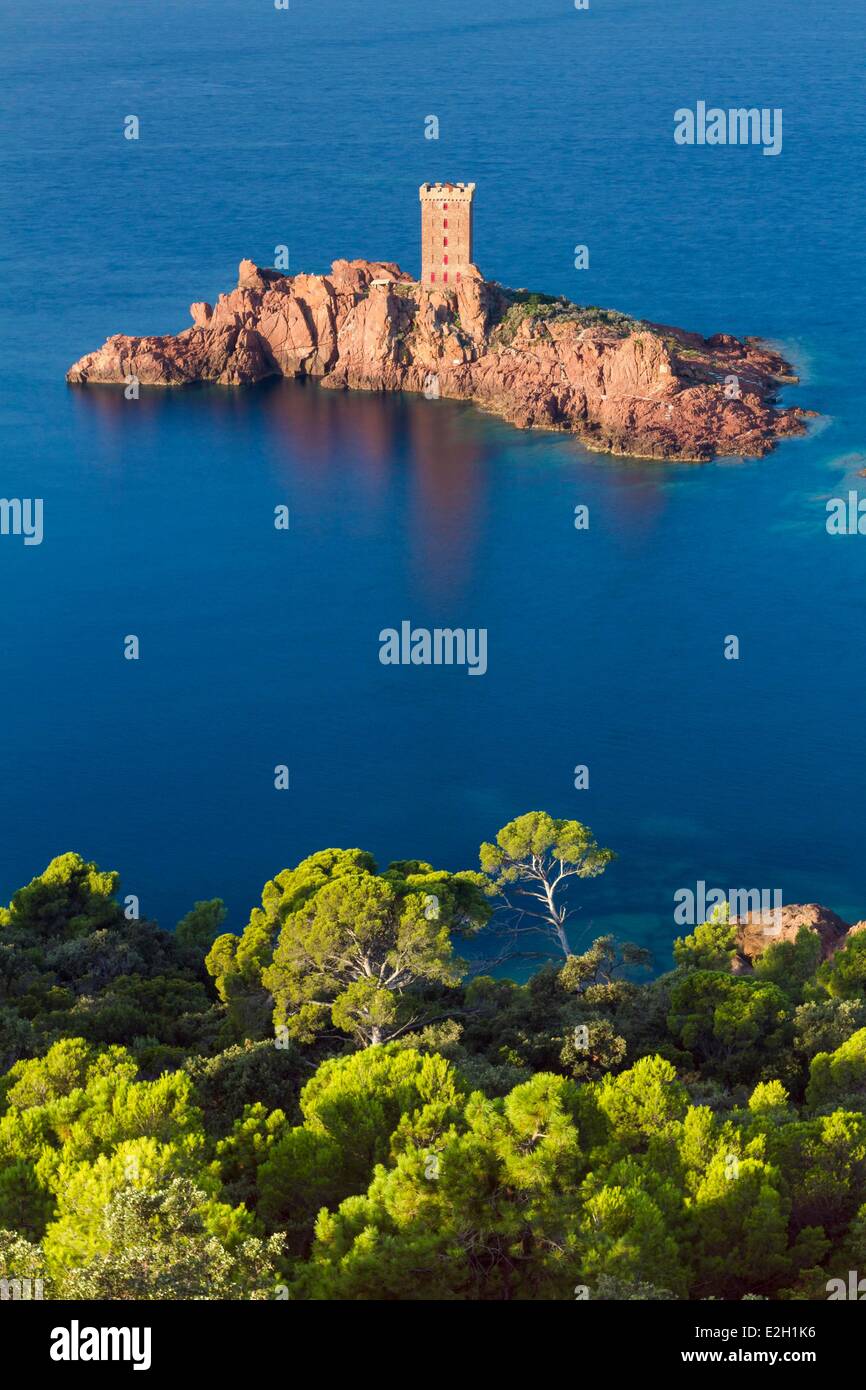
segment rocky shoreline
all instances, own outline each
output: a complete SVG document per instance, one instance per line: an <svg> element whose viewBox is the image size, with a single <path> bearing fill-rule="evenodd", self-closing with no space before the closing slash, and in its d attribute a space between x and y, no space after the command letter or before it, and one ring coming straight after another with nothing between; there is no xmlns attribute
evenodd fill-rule
<svg viewBox="0 0 866 1390"><path fill-rule="evenodd" d="M519 427L570 431L592 450L662 460L701 461L718 456L764 456L780 438L804 433L809 411L776 405L779 387L798 381L788 361L757 339L718 334L710 338L553 297L506 289L474 272L449 291L419 284L392 263L337 260L328 275L286 275L242 260L237 287L211 305L200 301L191 305L192 326L176 335L134 337L117 334L69 368L67 381L80 384L137 382L149 386L179 386L201 381L241 387L275 376L312 376L330 388L415 392L475 402Z"/></svg>

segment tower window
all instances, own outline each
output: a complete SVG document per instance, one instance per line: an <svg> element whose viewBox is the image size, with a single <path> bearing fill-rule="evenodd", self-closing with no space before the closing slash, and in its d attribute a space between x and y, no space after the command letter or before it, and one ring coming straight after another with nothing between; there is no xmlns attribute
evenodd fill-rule
<svg viewBox="0 0 866 1390"><path fill-rule="evenodd" d="M443 262L446 266L448 263L448 256L446 253L443 257Z"/></svg>
<svg viewBox="0 0 866 1390"><path fill-rule="evenodd" d="M443 238L443 245L446 246L448 245L448 240L447 236Z"/></svg>
<svg viewBox="0 0 866 1390"><path fill-rule="evenodd" d="M446 230L448 227L448 220L446 217L443 221L443 226Z"/></svg>
<svg viewBox="0 0 866 1390"><path fill-rule="evenodd" d="M443 272L443 280L446 284L448 280L448 274L447 270Z"/></svg>
<svg viewBox="0 0 866 1390"><path fill-rule="evenodd" d="M435 277L435 272L431 272L430 278L431 282L435 282L436 276Z"/></svg>

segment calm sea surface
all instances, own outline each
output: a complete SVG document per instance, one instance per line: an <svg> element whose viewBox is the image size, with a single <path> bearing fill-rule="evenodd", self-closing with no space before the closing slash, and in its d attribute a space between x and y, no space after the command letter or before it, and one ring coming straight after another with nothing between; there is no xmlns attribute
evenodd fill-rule
<svg viewBox="0 0 866 1390"><path fill-rule="evenodd" d="M267 877L319 847L360 845L387 859L420 856L452 868L476 866L478 842L532 807L586 820L620 858L583 896L583 931L618 929L668 954L675 889L692 884L781 887L785 901L820 900L851 919L866 916L864 685L866 674L866 537L828 537L824 503L858 486L866 458L866 114L863 0L754 4L752 0L596 0L582 13L565 0L293 2L287 13L265 0L69 0L54 6L4 0L0 122L2 496L44 498L44 544L0 536L1 901L67 848L117 869L146 912L170 927L197 898L223 895L239 929ZM477 182L476 260L489 277L699 330L757 334L781 342L803 375L786 397L822 412L807 440L787 442L766 460L694 466L612 461L559 436L522 433L463 404L330 393L305 383L141 394L66 388L66 366L114 332L175 332L188 324L187 304L231 288L242 256L272 264L275 245L289 245L292 270L324 271L335 256L387 258L418 270L420 181L451 178ZM378 632L403 621L489 629L489 672L380 666ZM675 147L673 111L696 103L783 108L784 149ZM722 659L725 634L740 636L740 662ZM278 503L292 509L288 535L271 526ZM575 504L590 505L590 531L573 530ZM140 636L141 660L122 659L123 637ZM277 763L290 766L291 791L273 790ZM590 765L590 790L572 788L577 763ZM589 245L591 269L574 270L575 244ZM140 140L122 138L126 115L139 115ZM428 114L440 120L439 142L423 138Z"/></svg>

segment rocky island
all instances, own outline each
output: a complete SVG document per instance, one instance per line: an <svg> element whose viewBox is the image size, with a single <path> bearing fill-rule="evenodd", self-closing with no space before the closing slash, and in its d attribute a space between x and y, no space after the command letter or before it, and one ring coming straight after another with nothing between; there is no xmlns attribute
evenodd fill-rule
<svg viewBox="0 0 866 1390"><path fill-rule="evenodd" d="M202 302L191 305L192 326L175 335L135 337L118 334L71 366L66 379L74 383L123 383L134 377L144 386L178 386L200 381L240 387L274 376L315 376L323 387L413 392L472 401L518 426L572 431L592 450L649 458L696 461L720 455L761 456L781 437L803 433L806 411L774 405L780 384L797 381L788 362L765 345L719 333L711 338L633 319L618 312L576 305L565 299L509 289L469 272L451 289L413 280L394 263L336 260L329 275L284 273L241 261L238 286L212 305Z"/></svg>
<svg viewBox="0 0 866 1390"><path fill-rule="evenodd" d="M803 433L806 411L776 407L779 386L798 381L788 362L757 340L718 334L710 338L638 320L624 314L524 290L510 290L484 278L473 261L474 183L424 183L420 186L422 267L417 281L390 262L335 260L330 273L289 275L242 260L237 287L216 302L191 305L193 326L178 334L155 337L115 336L71 366L66 378L73 383L129 383L171 387L199 381L241 386L275 376L315 376L324 387L413 392L472 401L519 426L571 431L593 450L647 458L698 461L721 455L762 456L782 436Z"/></svg>

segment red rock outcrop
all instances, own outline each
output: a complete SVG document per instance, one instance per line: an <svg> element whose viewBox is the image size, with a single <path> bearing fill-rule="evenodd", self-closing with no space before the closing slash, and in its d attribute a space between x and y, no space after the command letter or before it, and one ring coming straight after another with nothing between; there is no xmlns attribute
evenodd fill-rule
<svg viewBox="0 0 866 1390"><path fill-rule="evenodd" d="M802 926L815 933L820 937L822 961L831 958L851 933L866 925L862 922L852 927L831 910L817 904L789 904L781 907L777 923L770 913L765 921L759 913L751 913L735 919L737 953L732 963L735 973L749 972L753 962L772 945L783 941L794 942Z"/></svg>
<svg viewBox="0 0 866 1390"><path fill-rule="evenodd" d="M74 364L66 375L72 383L122 383L135 376L142 385L172 386L201 381L230 385L252 384L270 376L315 376L329 388L424 391L429 395L472 400L519 426L573 431L593 450L660 459L705 460L718 454L761 456L782 436L803 433L807 411L774 406L779 384L796 380L784 358L756 341L721 334L708 338L547 297L506 290L477 273L465 276L455 290L431 289L411 280L394 263L337 260L329 275L286 275L242 260L237 287L211 305L200 301L191 306L193 326L176 335L138 338L118 334Z"/></svg>

